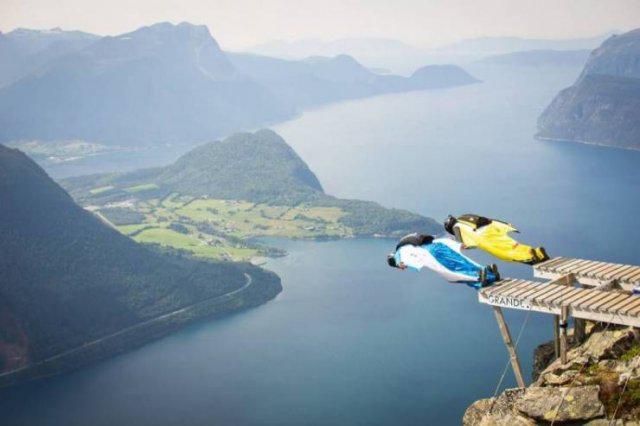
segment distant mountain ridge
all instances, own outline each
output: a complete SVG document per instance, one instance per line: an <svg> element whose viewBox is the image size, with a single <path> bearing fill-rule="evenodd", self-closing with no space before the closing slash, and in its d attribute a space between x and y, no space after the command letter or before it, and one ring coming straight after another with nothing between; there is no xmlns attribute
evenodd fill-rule
<svg viewBox="0 0 640 426"><path fill-rule="evenodd" d="M640 28L618 36L612 36L591 53L582 73L574 85L561 91L553 100L538 119L538 137L545 139L565 140L632 149L640 149Z"/></svg>
<svg viewBox="0 0 640 426"><path fill-rule="evenodd" d="M247 48L244 52L292 60L299 60L312 55L333 56L344 54L351 56L368 67L391 69L404 75L412 72L418 67L431 64L453 64L465 67L469 64L486 57L522 51L539 50L592 50L613 33L610 32L599 36L570 39L532 39L516 37L477 37L437 46L421 46L409 44L399 40L380 38L349 38L330 41L309 39L302 39L289 41L277 40Z"/></svg>
<svg viewBox="0 0 640 426"><path fill-rule="evenodd" d="M10 84L22 77L36 71L47 63L57 58L84 48L101 37L80 31L63 31L58 28L47 30L33 30L20 28L6 33L0 33L0 87Z"/></svg>
<svg viewBox="0 0 640 426"><path fill-rule="evenodd" d="M614 33L609 32L601 35L590 37L567 39L534 39L518 37L482 37L462 40L458 42L439 47L437 50L451 52L475 52L475 54L492 55L509 53L521 51L540 50L582 50L587 49L591 50L599 45Z"/></svg>
<svg viewBox="0 0 640 426"><path fill-rule="evenodd" d="M433 81L372 73L351 57L344 55L328 58L312 58L302 61L288 61L223 52L206 27L183 23L177 24L159 23L117 36L102 37L56 30L55 34L33 31L39 36L19 51L35 50L44 63L36 67L22 66L6 72L6 81L17 80L0 87L0 142L39 140L44 141L80 140L98 144L131 147L203 143L239 130L253 128L292 117L303 108L330 102L387 93L455 86L477 81L463 70L450 68L451 76ZM1 41L21 39L15 34L0 37L0 57L11 63L18 56L15 40L4 49ZM49 54L47 47L54 45L53 37L81 41L67 44L63 54Z"/></svg>
<svg viewBox="0 0 640 426"><path fill-rule="evenodd" d="M393 75L381 75L373 72L362 65L349 55L340 55L333 57L324 57L316 56L297 61L265 57L256 55L232 53L229 57L238 70L267 87L280 98L292 104L307 107L319 105L340 100L361 98L381 94L444 88L472 84L479 81L461 68L454 65L428 65L417 70L409 77Z"/></svg>
<svg viewBox="0 0 640 426"><path fill-rule="evenodd" d="M78 139L114 145L158 145L168 143L189 143L208 140L220 134L291 116L292 112L262 86L238 74L205 27L184 23L177 25L160 23L118 36L101 38L83 49L55 60L37 74L31 74L0 91L0 141L39 139L43 140Z"/></svg>
<svg viewBox="0 0 640 426"><path fill-rule="evenodd" d="M535 67L551 66L568 67L582 66L586 61L591 51L586 49L578 50L534 50L520 51L490 56L475 62L475 64L488 65Z"/></svg>
<svg viewBox="0 0 640 426"><path fill-rule="evenodd" d="M275 274L244 264L202 262L178 256L156 253L120 234L74 203L70 196L30 159L19 151L0 145L0 228L0 276L0 372L31 367L52 356L78 347L112 333L202 301L229 293L246 285L248 273L253 283L244 293L233 299L235 308L224 305L215 310L204 310L192 317L223 313L244 306L252 306L273 298L281 289L279 280ZM102 346L100 351L82 356L71 363L45 368L39 372L49 374L76 367L80 364L135 346L156 336L165 334L181 323L170 321L148 333L143 328L135 338L126 342L120 340L113 346ZM5 383L5 378L0 378L0 387Z"/></svg>

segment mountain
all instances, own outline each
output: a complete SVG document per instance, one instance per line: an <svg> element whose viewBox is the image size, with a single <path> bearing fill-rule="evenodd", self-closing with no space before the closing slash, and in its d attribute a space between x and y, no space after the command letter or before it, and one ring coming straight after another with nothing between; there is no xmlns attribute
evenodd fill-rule
<svg viewBox="0 0 640 426"><path fill-rule="evenodd" d="M380 94L451 87L475 83L477 80L462 69L453 65L433 65L420 68L409 77L393 75L381 75L373 72L348 55L340 55L333 57L322 57L316 56L297 61L279 59L255 55L234 53L229 55L232 62L239 71L267 87L280 98L303 108L346 99L361 98Z"/></svg>
<svg viewBox="0 0 640 426"><path fill-rule="evenodd" d="M54 60L38 71L0 90L0 141L40 139L45 140L66 140L77 139L113 145L134 145L203 142L236 130L287 117L293 114L265 88L238 73L205 27L184 23L177 25L160 23L118 36L101 38L83 49Z"/></svg>
<svg viewBox="0 0 640 426"><path fill-rule="evenodd" d="M553 100L538 119L538 137L544 139L565 140L640 150L640 28L618 36L612 36L591 53L582 73L574 85L561 91Z"/></svg>
<svg viewBox="0 0 640 426"><path fill-rule="evenodd" d="M516 37L483 37L467 39L451 44L434 49L441 52L478 55L488 56L521 51L542 50L592 50L614 33L607 33L598 36L572 39L531 39Z"/></svg>
<svg viewBox="0 0 640 426"><path fill-rule="evenodd" d="M0 373L18 369L18 373L0 374L0 385L42 374L53 374L134 346L167 333L186 321L261 303L274 297L281 289L279 279L274 274L246 264L206 262L150 250L119 233L82 208L36 164L20 151L0 146L0 241ZM226 302L208 306L209 301L217 301L235 290Z"/></svg>
<svg viewBox="0 0 640 426"><path fill-rule="evenodd" d="M175 192L197 196L204 195L215 198L288 203L303 199L307 199L322 191L319 181L304 162L285 141L272 131L263 130L254 134L248 133L237 134L220 142L209 143L194 149L181 157L173 164L163 169L157 176L156 183Z"/></svg>
<svg viewBox="0 0 640 426"><path fill-rule="evenodd" d="M55 59L79 50L94 42L99 36L78 31L64 31L58 28L47 30L34 30L20 28L6 33L0 33L0 87L7 85L37 70L45 64Z"/></svg>
<svg viewBox="0 0 640 426"><path fill-rule="evenodd" d="M343 54L356 57L366 62L368 58L375 58L381 55L392 53L396 55L403 55L410 56L419 53L420 49L398 40L381 38L342 38L336 40L328 41L313 39L303 39L290 41L276 40L250 47L245 51L261 55L290 59L302 59L312 56L337 56Z"/></svg>
<svg viewBox="0 0 640 426"><path fill-rule="evenodd" d="M425 232L438 232L441 226L431 219L399 209L388 209L372 202L356 200L343 200L325 194L317 178L304 162L282 138L271 130L261 130L254 133L238 133L224 140L205 144L184 155L173 164L163 168L151 169L130 173L85 176L66 179L62 183L80 203L88 205L116 204L125 201L165 198L171 194L216 200L247 201L268 206L316 208L331 208L338 220L332 225L349 228L347 234L355 236L399 236L418 230ZM144 186L151 189L143 193L130 189ZM150 203L142 203L142 209L146 209ZM196 222L186 224L196 226Z"/></svg>
<svg viewBox="0 0 640 426"><path fill-rule="evenodd" d="M331 102L396 92L454 86L478 81L462 70L450 69L450 75L437 81L373 73L350 56L321 57L316 56L297 61L242 54L232 54L222 51L206 27L183 23L177 25L160 23L114 37L99 37L79 32L19 30L0 36L0 79L5 85L0 85L0 142L18 144L27 141L66 143L76 141L102 146L106 150L115 148L136 149L155 146L180 145L195 145L238 131L289 118L305 108Z"/></svg>
<svg viewBox="0 0 640 426"><path fill-rule="evenodd" d="M561 67L580 67L584 65L591 51L589 50L529 50L527 51L521 51L490 56L477 61L476 64L518 67L544 67L548 66Z"/></svg>
<svg viewBox="0 0 640 426"><path fill-rule="evenodd" d="M343 54L351 56L368 67L390 69L403 74L409 74L419 66L447 63L463 66L486 57L521 51L542 50L592 50L613 33L609 33L598 36L572 39L531 39L515 37L482 37L468 39L436 47L414 46L398 40L379 38L346 38L330 41L307 39L288 41L277 40L248 48L246 52L292 60L299 60L311 56L324 56L331 57Z"/></svg>

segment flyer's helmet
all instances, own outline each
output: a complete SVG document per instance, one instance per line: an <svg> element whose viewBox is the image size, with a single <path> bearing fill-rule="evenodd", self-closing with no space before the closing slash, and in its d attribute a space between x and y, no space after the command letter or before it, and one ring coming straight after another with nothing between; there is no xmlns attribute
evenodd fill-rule
<svg viewBox="0 0 640 426"><path fill-rule="evenodd" d="M456 223L457 223L457 219L451 215L448 215L444 222L444 227L447 232L453 236L454 232L453 228Z"/></svg>

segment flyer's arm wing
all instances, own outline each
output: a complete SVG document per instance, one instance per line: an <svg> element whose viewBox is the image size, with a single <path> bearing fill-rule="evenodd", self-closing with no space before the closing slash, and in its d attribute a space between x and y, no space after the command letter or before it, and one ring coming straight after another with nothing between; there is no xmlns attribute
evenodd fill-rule
<svg viewBox="0 0 640 426"><path fill-rule="evenodd" d="M459 238L466 248L476 248L479 244L479 238L476 234L475 231L465 226L457 226L456 228L459 234Z"/></svg>
<svg viewBox="0 0 640 426"><path fill-rule="evenodd" d="M507 234L510 232L520 232L513 225L508 223L496 220L493 220L490 226L494 228L497 231L502 233Z"/></svg>

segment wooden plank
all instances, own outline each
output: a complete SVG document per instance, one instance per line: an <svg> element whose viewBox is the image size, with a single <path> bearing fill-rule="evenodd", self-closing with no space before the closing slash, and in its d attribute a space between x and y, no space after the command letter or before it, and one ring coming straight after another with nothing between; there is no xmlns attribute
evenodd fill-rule
<svg viewBox="0 0 640 426"><path fill-rule="evenodd" d="M552 261L547 264L546 264L544 268L539 267L538 269L544 271L550 271L554 268L573 259L561 257L559 258L553 259Z"/></svg>
<svg viewBox="0 0 640 426"><path fill-rule="evenodd" d="M631 310L640 306L640 297L636 296L635 295L635 299L638 299L633 301L623 308L620 308L619 313L623 315L625 315Z"/></svg>
<svg viewBox="0 0 640 426"><path fill-rule="evenodd" d="M574 287L570 287L568 292L564 294L560 297L550 302L553 305L559 306L562 304L568 304L568 300L571 298L575 297L577 294L581 293L582 289Z"/></svg>
<svg viewBox="0 0 640 426"><path fill-rule="evenodd" d="M582 288L576 288L577 292L576 293L572 295L567 297L566 299L562 301L563 304L567 304L568 305L573 303L573 302L578 300L591 293L589 291Z"/></svg>
<svg viewBox="0 0 640 426"><path fill-rule="evenodd" d="M590 307L595 304L605 300L605 299L609 299L612 293L610 292L602 291L604 292L599 292L599 294L595 297L590 299L586 299L578 305L573 306L577 306L581 309L585 310L589 310Z"/></svg>
<svg viewBox="0 0 640 426"><path fill-rule="evenodd" d="M589 267L593 264L593 261L587 260L582 260L579 264L575 264L569 269L565 270L565 272L569 272L575 274L579 271L585 269Z"/></svg>
<svg viewBox="0 0 640 426"><path fill-rule="evenodd" d="M633 275L640 274L640 267L636 266L633 266L630 270L626 272L619 278L622 281L626 281L630 279Z"/></svg>
<svg viewBox="0 0 640 426"><path fill-rule="evenodd" d="M562 273L564 269L578 263L582 261L581 259L569 259L569 261L563 263L558 265L551 268L554 273Z"/></svg>
<svg viewBox="0 0 640 426"><path fill-rule="evenodd" d="M574 271L574 274L581 274L588 270L597 266L601 266L602 262L591 261L587 261L587 263L586 263Z"/></svg>
<svg viewBox="0 0 640 426"><path fill-rule="evenodd" d="M639 312L640 314L640 306L633 308L626 312L626 315L630 316L634 316L638 315Z"/></svg>
<svg viewBox="0 0 640 426"><path fill-rule="evenodd" d="M535 284L531 289L524 293L519 295L522 298L529 298L530 295L534 294L540 290L541 289L546 287L546 284L542 283L535 283Z"/></svg>
<svg viewBox="0 0 640 426"><path fill-rule="evenodd" d="M603 265L598 268L587 271L584 275L586 276L595 278L597 275L602 273L611 268L613 265L609 263L604 263Z"/></svg>
<svg viewBox="0 0 640 426"><path fill-rule="evenodd" d="M541 270L542 268L546 268L547 266L548 265L555 261L558 258L552 258L537 264L533 266L535 270L536 269Z"/></svg>
<svg viewBox="0 0 640 426"><path fill-rule="evenodd" d="M501 310L498 306L493 306L494 314L498 323L501 334L502 334L503 340L508 350L512 367L517 383L520 388L525 388L526 385L523 376L521 368L516 351L513 345L510 333Z"/></svg>
<svg viewBox="0 0 640 426"><path fill-rule="evenodd" d="M520 280L515 280L502 287L498 288L491 292L491 295L502 295L508 292L513 290L514 288L520 284L521 284Z"/></svg>
<svg viewBox="0 0 640 426"><path fill-rule="evenodd" d="M528 299L532 301L532 302L539 297L541 297L544 295L557 291L560 286L550 285L545 285L546 288L543 289L530 295L529 295Z"/></svg>
<svg viewBox="0 0 640 426"><path fill-rule="evenodd" d="M573 268L577 267L584 262L586 261L578 259L571 262L569 262L563 265L558 268L555 268L555 272L560 273L565 273L572 272Z"/></svg>
<svg viewBox="0 0 640 426"><path fill-rule="evenodd" d="M619 279L627 272L631 269L635 268L634 267L633 265L623 265L620 269L612 273L611 275L606 278L611 279Z"/></svg>
<svg viewBox="0 0 640 426"><path fill-rule="evenodd" d="M506 281L500 281L499 284L495 284L489 287L481 288L480 293L488 295L493 294L501 290L503 290L509 287L510 281L510 280Z"/></svg>
<svg viewBox="0 0 640 426"><path fill-rule="evenodd" d="M529 283L526 287L518 289L518 291L514 293L511 294L511 297L522 298L522 295L536 288L538 288L538 286L532 283Z"/></svg>
<svg viewBox="0 0 640 426"><path fill-rule="evenodd" d="M628 300L629 296L630 295L624 294L620 294L615 298L599 307L598 310L602 312L609 312L609 308L614 306L618 304L620 301L624 300ZM610 311L611 313L615 313L615 311Z"/></svg>
<svg viewBox="0 0 640 426"><path fill-rule="evenodd" d="M631 266L629 265L620 265L619 267L613 270L608 272L605 274L603 274L603 278L608 280L612 280L614 276L615 276L626 270Z"/></svg>
<svg viewBox="0 0 640 426"><path fill-rule="evenodd" d="M539 299L539 302L543 304L548 305L562 304L562 300L576 289L568 286L559 293L557 293L552 296L548 296L542 299Z"/></svg>
<svg viewBox="0 0 640 426"><path fill-rule="evenodd" d="M606 297L601 299L596 302L593 303L586 307L587 310L596 311L599 307L612 300L618 297L619 293L612 292Z"/></svg>
<svg viewBox="0 0 640 426"><path fill-rule="evenodd" d="M570 258L562 257L557 257L545 262L544 267L543 265L539 265L533 266L538 268L539 269L543 269L547 270L557 265L567 261Z"/></svg>
<svg viewBox="0 0 640 426"><path fill-rule="evenodd" d="M600 262L597 268L595 268L588 270L584 271L584 275L588 276L592 276L593 273L597 272L602 271L609 268L611 265L610 263L604 262Z"/></svg>
<svg viewBox="0 0 640 426"><path fill-rule="evenodd" d="M561 299L563 294L567 294L566 293L571 291L571 288L569 288L565 286L560 286L559 290L554 293L550 293L544 296L545 297L540 297L535 299L536 302L542 305L545 305L555 300Z"/></svg>
<svg viewBox="0 0 640 426"><path fill-rule="evenodd" d="M609 295L608 294L607 292L593 291L592 295L584 298L573 303L573 307L576 307L582 309L586 309L586 307L590 304L602 299L603 298Z"/></svg>
<svg viewBox="0 0 640 426"><path fill-rule="evenodd" d="M601 268L607 265L606 263L602 262L593 262L593 266L585 268L580 271L579 274L583 276L587 276L590 272Z"/></svg>
<svg viewBox="0 0 640 426"><path fill-rule="evenodd" d="M618 268L620 266L616 264L609 264L609 266L608 267L597 270L594 271L589 274L589 276L597 279L603 279L604 275Z"/></svg>
<svg viewBox="0 0 640 426"><path fill-rule="evenodd" d="M518 291L518 290L529 286L529 282L523 280L523 281L518 282L510 286L510 288L505 291L500 293L500 296L504 296L513 297L512 294Z"/></svg>
<svg viewBox="0 0 640 426"><path fill-rule="evenodd" d="M627 281L632 282L630 283L635 283L635 281L640 280L640 270L635 274L633 275L628 278L627 277Z"/></svg>
<svg viewBox="0 0 640 426"><path fill-rule="evenodd" d="M581 311L577 310L573 310L572 314L575 318L579 318L599 322L606 322L640 328L640 317L634 316L622 316L614 314L604 314L599 312Z"/></svg>
<svg viewBox="0 0 640 426"><path fill-rule="evenodd" d="M631 303L635 301L634 297L630 295L626 295L628 296L623 300L617 304L608 308L609 311L613 313L619 313L625 306L629 306Z"/></svg>
<svg viewBox="0 0 640 426"><path fill-rule="evenodd" d="M591 289L587 289L583 295L583 296L579 298L572 301L573 305L576 306L580 305L601 295L606 294L606 292L602 292L597 290Z"/></svg>
<svg viewBox="0 0 640 426"><path fill-rule="evenodd" d="M581 275L585 275L585 276L591 272L592 272L603 267L603 266L607 266L607 262L591 262L591 265L587 265L586 267L582 268L581 267L579 272L576 272Z"/></svg>

